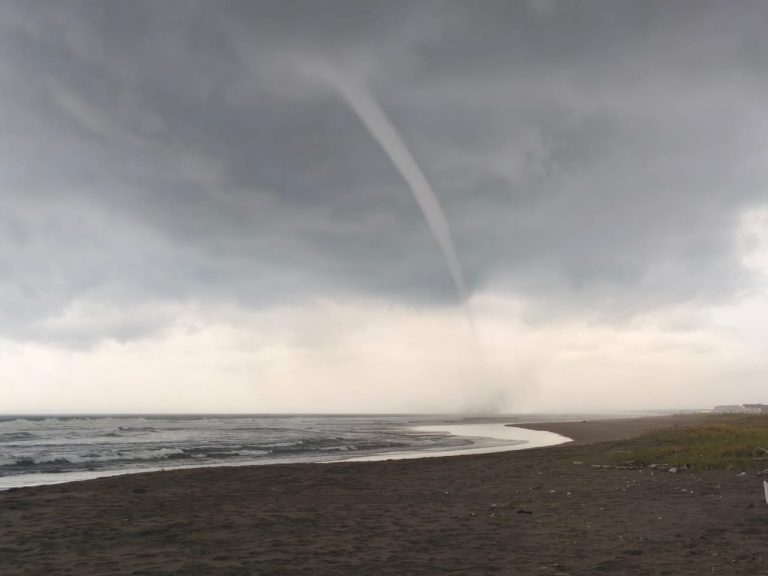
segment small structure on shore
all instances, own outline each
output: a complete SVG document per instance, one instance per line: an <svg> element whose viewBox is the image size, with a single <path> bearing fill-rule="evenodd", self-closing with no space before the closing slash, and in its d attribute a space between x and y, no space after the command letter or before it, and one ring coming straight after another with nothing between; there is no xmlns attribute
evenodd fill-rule
<svg viewBox="0 0 768 576"><path fill-rule="evenodd" d="M741 405L719 405L714 407L713 412L716 414L728 414L745 413L746 411L745 407Z"/></svg>
<svg viewBox="0 0 768 576"><path fill-rule="evenodd" d="M733 405L719 405L714 407L713 413L718 414L768 414L768 404L757 403L753 404Z"/></svg>
<svg viewBox="0 0 768 576"><path fill-rule="evenodd" d="M768 404L743 404L746 413L753 414L768 414Z"/></svg>

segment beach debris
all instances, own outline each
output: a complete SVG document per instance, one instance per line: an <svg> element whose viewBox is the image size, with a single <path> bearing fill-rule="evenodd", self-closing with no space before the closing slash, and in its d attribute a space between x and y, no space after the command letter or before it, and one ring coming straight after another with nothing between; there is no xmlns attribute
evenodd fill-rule
<svg viewBox="0 0 768 576"><path fill-rule="evenodd" d="M768 505L768 481L765 481L764 479L763 483L765 499L765 500Z"/></svg>
<svg viewBox="0 0 768 576"><path fill-rule="evenodd" d="M678 471L678 467L670 467L668 470L668 472L673 473L677 473Z"/></svg>
<svg viewBox="0 0 768 576"><path fill-rule="evenodd" d="M634 470L638 468L633 465L620 465L598 464L591 464L592 468L604 469L625 470Z"/></svg>
<svg viewBox="0 0 768 576"><path fill-rule="evenodd" d="M581 465L584 463L581 461L573 461L573 464L576 465Z"/></svg>
<svg viewBox="0 0 768 576"><path fill-rule="evenodd" d="M529 510L523 509L522 508L517 510L517 514L533 514L533 512Z"/></svg>
<svg viewBox="0 0 768 576"><path fill-rule="evenodd" d="M746 476L748 474L744 471L743 471L738 474L737 475L737 476L742 477Z"/></svg>

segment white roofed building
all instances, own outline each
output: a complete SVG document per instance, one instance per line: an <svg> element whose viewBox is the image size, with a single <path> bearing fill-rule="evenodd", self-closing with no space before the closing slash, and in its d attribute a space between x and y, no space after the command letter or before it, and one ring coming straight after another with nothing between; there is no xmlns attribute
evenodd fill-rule
<svg viewBox="0 0 768 576"><path fill-rule="evenodd" d="M716 414L726 414L745 413L746 411L745 407L741 405L719 405L714 408L713 412Z"/></svg>

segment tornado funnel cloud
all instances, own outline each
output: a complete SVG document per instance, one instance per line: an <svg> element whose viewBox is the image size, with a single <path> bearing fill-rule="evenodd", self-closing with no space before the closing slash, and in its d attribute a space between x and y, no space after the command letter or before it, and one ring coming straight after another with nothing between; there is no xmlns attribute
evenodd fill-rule
<svg viewBox="0 0 768 576"><path fill-rule="evenodd" d="M342 81L332 77L332 84L341 97L356 114L371 135L386 153L409 187L422 212L431 232L443 254L461 302L466 303L467 291L463 273L457 256L448 222L437 196L398 133L373 96L364 86Z"/></svg>

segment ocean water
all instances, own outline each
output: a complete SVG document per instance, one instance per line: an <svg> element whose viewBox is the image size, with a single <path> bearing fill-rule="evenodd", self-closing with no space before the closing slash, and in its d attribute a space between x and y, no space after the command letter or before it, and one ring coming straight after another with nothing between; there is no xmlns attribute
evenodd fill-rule
<svg viewBox="0 0 768 576"><path fill-rule="evenodd" d="M84 416L0 416L0 489L22 486L54 483L127 473L185 467L339 461L348 459L369 460L497 451L560 443L568 440L555 434L505 427L506 423L572 419L574 416L469 418L452 416L291 415L88 415Z"/></svg>

